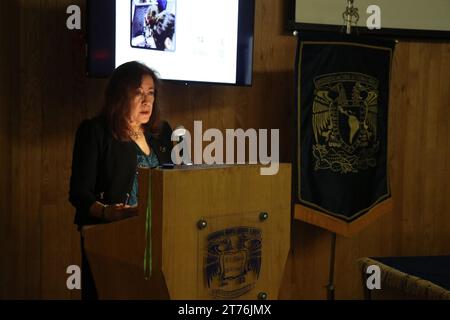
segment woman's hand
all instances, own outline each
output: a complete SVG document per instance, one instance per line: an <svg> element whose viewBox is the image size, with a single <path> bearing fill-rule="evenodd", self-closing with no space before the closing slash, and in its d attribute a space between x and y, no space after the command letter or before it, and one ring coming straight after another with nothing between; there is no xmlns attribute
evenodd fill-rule
<svg viewBox="0 0 450 320"><path fill-rule="evenodd" d="M113 204L115 205L110 205L105 207L103 216L103 220L106 222L112 222L117 221L136 216L138 215L138 211L137 206L130 206L122 204Z"/></svg>
<svg viewBox="0 0 450 320"><path fill-rule="evenodd" d="M101 220L105 222L110 222L117 221L138 215L138 210L137 206L132 206L121 204L105 205L97 201L90 207L90 212L91 216Z"/></svg>

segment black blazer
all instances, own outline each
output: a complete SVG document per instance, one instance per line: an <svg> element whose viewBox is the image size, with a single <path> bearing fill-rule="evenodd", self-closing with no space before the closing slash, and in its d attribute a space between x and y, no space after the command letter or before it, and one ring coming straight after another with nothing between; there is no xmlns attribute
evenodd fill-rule
<svg viewBox="0 0 450 320"><path fill-rule="evenodd" d="M80 226L102 222L90 216L89 209L96 200L106 204L122 203L126 200L127 194L131 192L133 182L137 169L137 149L134 141L123 142L116 140L109 129L106 120L102 115L92 119L83 121L77 129L73 152L72 171L70 182L69 200L76 209L75 222ZM162 122L158 135L146 134L146 138L149 145L156 154L160 164L171 163L171 155L172 145L171 138L172 130L167 122Z"/></svg>

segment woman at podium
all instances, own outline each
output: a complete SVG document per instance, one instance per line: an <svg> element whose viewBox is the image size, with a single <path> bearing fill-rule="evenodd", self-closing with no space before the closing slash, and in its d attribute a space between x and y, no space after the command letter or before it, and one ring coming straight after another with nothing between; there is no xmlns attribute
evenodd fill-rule
<svg viewBox="0 0 450 320"><path fill-rule="evenodd" d="M70 181L69 200L76 209L75 222L79 228L88 225L116 221L137 215L137 167L156 167L165 163L170 163L172 146L171 137L172 130L167 122L160 121L160 114L157 102L158 80L154 71L139 62L128 62L118 67L113 73L106 88L103 107L99 115L91 119L84 120L77 129L73 151L72 172ZM95 287L90 276L89 266L84 252L83 237L81 244L82 249L83 289L82 295L85 299L96 298Z"/></svg>
<svg viewBox="0 0 450 320"><path fill-rule="evenodd" d="M76 209L75 222L79 226L120 220L137 214L137 167L156 167L160 164L171 162L171 129L167 122L160 121L158 104L156 100L158 79L154 71L139 62L128 62L118 67L111 76L105 92L104 105L99 115L92 119L84 120L77 129L73 153L72 172L70 183L69 200Z"/></svg>

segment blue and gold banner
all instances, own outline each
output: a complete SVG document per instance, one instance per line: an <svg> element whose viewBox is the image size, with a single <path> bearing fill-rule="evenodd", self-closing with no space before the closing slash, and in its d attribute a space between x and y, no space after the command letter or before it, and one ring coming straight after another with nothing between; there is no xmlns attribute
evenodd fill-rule
<svg viewBox="0 0 450 320"><path fill-rule="evenodd" d="M300 35L297 66L298 95L297 100L297 128L296 183L298 202L314 210L348 221L352 221L373 208L379 203L390 197L387 163L388 125L388 109L390 73L394 42L374 39L364 39L340 35L326 37L322 36Z"/></svg>

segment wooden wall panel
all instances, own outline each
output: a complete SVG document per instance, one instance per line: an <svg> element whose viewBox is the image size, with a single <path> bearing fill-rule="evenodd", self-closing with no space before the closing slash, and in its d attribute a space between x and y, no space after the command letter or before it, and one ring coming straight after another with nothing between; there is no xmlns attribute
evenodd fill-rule
<svg viewBox="0 0 450 320"><path fill-rule="evenodd" d="M66 289L66 270L69 265L80 265L80 256L79 236L73 224L73 210L68 200L68 187L72 157L72 136L69 132L74 132L81 119L88 116L85 112L86 98L85 94L87 83L84 70L83 32L79 31L70 31L64 27L66 20L65 9L74 1L64 1L46 0L41 2L41 7L44 15L53 18L43 20L42 30L61 30L52 37L44 37L41 48L44 66L51 66L44 69L46 81L41 87L42 94L45 98L42 107L43 113L42 120L43 124L42 128L41 197L40 205L41 219L41 279L46 282L41 285L40 294L42 298L49 299L79 297L79 292Z"/></svg>
<svg viewBox="0 0 450 320"><path fill-rule="evenodd" d="M73 222L74 210L67 201L74 133L81 120L96 114L101 106L106 79L86 79L85 74L84 47L85 21L82 31L68 31L65 26L67 5L78 4L85 15L85 0L16 0L0 2L1 25L16 25L16 37L1 27L2 39L19 40L18 46L6 46L4 41L0 42L0 64L2 72L0 76L0 169L0 248L9 258L0 262L0 297L15 298L79 298L79 291L67 291L65 269L72 264L80 264L79 237ZM446 254L450 251L449 168L450 47L448 43L403 42L398 45L395 55L392 83L389 150L394 210L353 238L337 237L336 276L336 298L363 298L356 260L360 257L382 255ZM291 155L291 126L294 107L294 66L296 39L283 32L283 1L256 0L254 82L252 87L240 87L164 83L160 94L163 116L174 126L183 125L192 131L194 120L202 120L204 130L214 127L223 130L230 128L280 128L281 160L288 161ZM325 230L300 222L293 222L290 258L287 263L280 295L283 299L325 299L331 235Z"/></svg>
<svg viewBox="0 0 450 320"><path fill-rule="evenodd" d="M41 218L40 214L41 177L42 117L42 94L41 87L43 83L42 66L41 62L43 58L38 44L42 36L41 32L28 32L32 30L41 30L42 19L36 13L40 11L39 3L35 1L19 1L20 9L20 23L15 22L20 28L19 46L20 50L17 54L20 66L19 70L20 90L19 102L17 106L12 108L12 166L13 176L11 204L12 208L12 225L13 243L17 246L13 261L15 269L11 280L14 285L13 296L20 298L30 298L40 296L40 235Z"/></svg>
<svg viewBox="0 0 450 320"><path fill-rule="evenodd" d="M397 133L405 139L397 143L397 153L404 153L403 163L394 162L398 170L403 170L403 181L397 181L397 193L403 193L402 202L399 206L403 209L404 214L403 219L402 246L405 254L413 254L418 251L435 254L444 251L449 251L450 237L450 218L447 213L449 208L448 194L450 190L447 181L450 173L448 164L450 144L449 140L450 76L448 72L450 64L450 44L416 43L410 43L408 54L397 58L408 60L408 67L407 72L400 71L395 74L395 84L405 90L405 100L396 102L399 122L393 133L395 138Z"/></svg>
<svg viewBox="0 0 450 320"><path fill-rule="evenodd" d="M18 66L17 61L14 56L13 48L16 43L10 30L9 26L13 24L18 13L18 7L13 3L8 1L0 2L0 86L0 251L3 255L0 261L0 297L6 296L9 285L9 276L11 273L11 265L9 261L11 257L8 241L10 238L11 198L11 126L10 122L11 114L11 109L17 95L17 84L14 80L14 69Z"/></svg>

